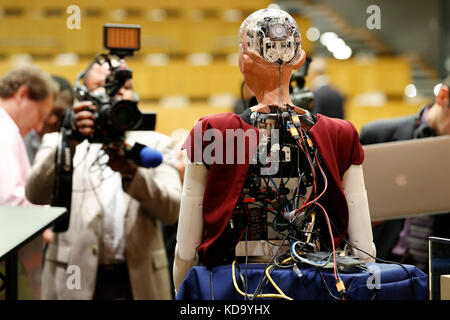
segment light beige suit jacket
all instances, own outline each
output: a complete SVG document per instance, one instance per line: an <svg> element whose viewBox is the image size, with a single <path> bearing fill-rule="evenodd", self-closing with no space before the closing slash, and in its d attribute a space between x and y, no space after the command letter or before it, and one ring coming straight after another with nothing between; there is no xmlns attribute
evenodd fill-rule
<svg viewBox="0 0 450 320"><path fill-rule="evenodd" d="M150 147L163 151L164 162L156 168L140 168L126 190L127 209L124 223L126 244L126 257L134 299L171 299L170 282L167 258L161 233L158 223L172 224L177 221L181 194L181 181L175 166L171 138L155 132L130 132L126 142L133 143L137 141ZM101 241L104 210L97 189L102 182L99 178L99 167L95 158L87 156L93 152L87 152L88 148L99 148L99 144L90 144L85 140L76 147L74 158L73 189L69 230L62 233L56 233L46 252L42 278L42 299L92 299L94 293ZM26 195L31 202L37 204L48 204L53 190L54 181L55 155L59 133L52 133L44 136L42 143L37 153L30 177L27 182ZM78 290L75 276L78 270L80 277Z"/></svg>

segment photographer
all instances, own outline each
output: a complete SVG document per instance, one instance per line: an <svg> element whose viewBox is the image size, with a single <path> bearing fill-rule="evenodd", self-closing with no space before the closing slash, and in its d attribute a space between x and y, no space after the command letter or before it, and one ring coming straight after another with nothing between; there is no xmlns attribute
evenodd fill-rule
<svg viewBox="0 0 450 320"><path fill-rule="evenodd" d="M167 257L158 223L174 224L178 217L181 189L181 181L176 167L169 137L152 131L128 132L127 141L130 145L137 141L162 152L164 160L157 168L142 168L123 157L120 149L105 147L103 143L92 143L85 139L81 143L74 139L70 142L74 151L73 162L73 178L70 223L67 232L55 232L46 252L42 281L42 299L171 299ZM45 134L36 156L30 177L27 182L26 193L31 202L40 204L49 203L52 195L55 177L55 157L59 133ZM95 133L94 111L97 107L91 102L81 101L73 107L79 136L90 137ZM90 65L84 76L84 84L91 93L103 90L110 71L105 63L97 62ZM128 80L115 97L118 100L136 100L132 85L132 81Z"/></svg>

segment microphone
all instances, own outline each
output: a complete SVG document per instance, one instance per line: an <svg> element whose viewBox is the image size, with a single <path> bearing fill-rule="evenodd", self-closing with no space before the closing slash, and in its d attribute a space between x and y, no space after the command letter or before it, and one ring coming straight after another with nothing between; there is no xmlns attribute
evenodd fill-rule
<svg viewBox="0 0 450 320"><path fill-rule="evenodd" d="M135 143L131 149L126 148L125 153L125 157L136 162L140 166L146 168L154 168L160 165L163 160L163 156L161 152L157 150L138 143Z"/></svg>

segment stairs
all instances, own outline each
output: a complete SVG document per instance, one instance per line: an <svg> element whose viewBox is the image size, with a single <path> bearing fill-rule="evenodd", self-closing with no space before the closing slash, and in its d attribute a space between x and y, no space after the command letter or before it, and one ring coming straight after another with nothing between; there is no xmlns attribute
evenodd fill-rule
<svg viewBox="0 0 450 320"><path fill-rule="evenodd" d="M411 66L411 72L414 84L418 93L421 97L430 98L434 99L435 96L433 91L435 86L440 82L439 77L436 71L427 66L425 62L421 58L417 56L411 56L409 58Z"/></svg>

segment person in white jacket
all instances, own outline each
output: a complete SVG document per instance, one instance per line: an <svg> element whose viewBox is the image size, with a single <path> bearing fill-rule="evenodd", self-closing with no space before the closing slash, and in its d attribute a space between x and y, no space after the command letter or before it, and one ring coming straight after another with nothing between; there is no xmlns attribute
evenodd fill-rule
<svg viewBox="0 0 450 320"><path fill-rule="evenodd" d="M100 143L91 143L85 140L78 144L74 141L74 164L70 223L67 232L54 233L46 251L42 280L42 299L171 299L171 293L167 257L158 223L172 224L177 222L181 191L181 183L173 152L171 139L163 134L151 131L135 131L127 134L127 142L131 145L137 142L158 150L163 154L163 161L157 168L142 168L110 151L108 156ZM48 204L53 191L55 170L55 156L59 133L44 134L42 143L37 153L26 188L26 195L31 202L38 204ZM92 106L90 102L80 102L73 107L76 116L78 131L86 137L94 132L94 114L87 109ZM92 64L84 77L85 84L89 90L101 89L109 72L105 65ZM132 100L134 96L132 82L128 81L115 98Z"/></svg>

